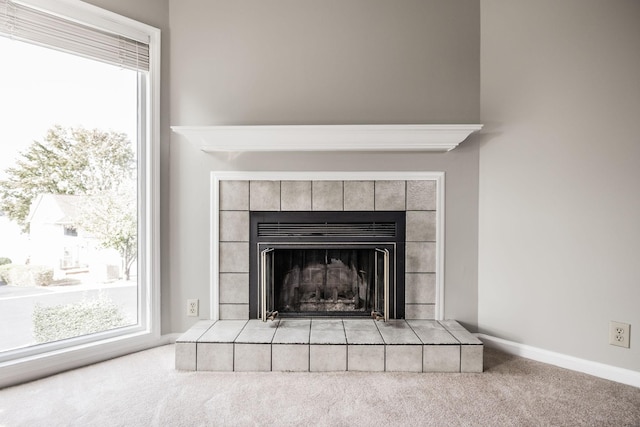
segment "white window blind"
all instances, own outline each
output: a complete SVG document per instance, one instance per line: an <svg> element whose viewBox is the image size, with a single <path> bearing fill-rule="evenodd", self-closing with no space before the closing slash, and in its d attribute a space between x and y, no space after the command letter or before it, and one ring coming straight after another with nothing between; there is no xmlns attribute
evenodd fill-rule
<svg viewBox="0 0 640 427"><path fill-rule="evenodd" d="M4 36L14 39L64 51L129 69L140 71L149 71L149 45L123 36L94 28L8 0L0 0L0 36Z"/></svg>

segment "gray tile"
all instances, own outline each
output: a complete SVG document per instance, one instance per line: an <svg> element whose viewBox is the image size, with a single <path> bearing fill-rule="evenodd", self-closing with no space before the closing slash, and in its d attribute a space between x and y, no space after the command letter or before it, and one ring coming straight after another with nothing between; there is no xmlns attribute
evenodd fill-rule
<svg viewBox="0 0 640 427"><path fill-rule="evenodd" d="M305 344L272 344L272 371L284 371L305 372L309 372L309 345Z"/></svg>
<svg viewBox="0 0 640 427"><path fill-rule="evenodd" d="M461 344L476 345L482 345L482 343L479 339L469 332L461 325L457 321L453 320L445 320L440 322Z"/></svg>
<svg viewBox="0 0 640 427"><path fill-rule="evenodd" d="M461 372L467 372L478 373L483 372L483 345L461 345Z"/></svg>
<svg viewBox="0 0 640 427"><path fill-rule="evenodd" d="M406 211L406 241L436 241L436 211Z"/></svg>
<svg viewBox="0 0 640 427"><path fill-rule="evenodd" d="M175 369L179 370L196 371L196 342L176 342L175 347Z"/></svg>
<svg viewBox="0 0 640 427"><path fill-rule="evenodd" d="M219 273L219 293L220 303L225 304L229 303L232 304L249 304L249 273Z"/></svg>
<svg viewBox="0 0 640 427"><path fill-rule="evenodd" d="M183 342L195 342L216 322L209 320L200 320L190 328L176 340L176 343Z"/></svg>
<svg viewBox="0 0 640 427"><path fill-rule="evenodd" d="M312 211L343 211L343 181L313 181L312 186Z"/></svg>
<svg viewBox="0 0 640 427"><path fill-rule="evenodd" d="M374 181L344 181L344 211L370 211L374 210Z"/></svg>
<svg viewBox="0 0 640 427"><path fill-rule="evenodd" d="M422 372L423 359L422 350L422 345L388 345L384 347L386 351L385 364L385 370L389 372Z"/></svg>
<svg viewBox="0 0 640 427"><path fill-rule="evenodd" d="M407 181L407 210L436 210L436 180L420 180L418 181Z"/></svg>
<svg viewBox="0 0 640 427"><path fill-rule="evenodd" d="M425 345L423 348L423 372L460 372L460 345Z"/></svg>
<svg viewBox="0 0 640 427"><path fill-rule="evenodd" d="M221 273L228 272L245 273L249 273L249 243L239 242L219 242L219 269Z"/></svg>
<svg viewBox="0 0 640 427"><path fill-rule="evenodd" d="M249 304L220 304L219 309L220 319L227 320L249 320Z"/></svg>
<svg viewBox="0 0 640 427"><path fill-rule="evenodd" d="M311 319L281 319L273 339L273 344L309 344L310 335Z"/></svg>
<svg viewBox="0 0 640 427"><path fill-rule="evenodd" d="M241 344L236 343L234 349L234 371L241 372L267 372L271 371L271 344Z"/></svg>
<svg viewBox="0 0 640 427"><path fill-rule="evenodd" d="M311 211L311 181L281 181L281 211Z"/></svg>
<svg viewBox="0 0 640 427"><path fill-rule="evenodd" d="M310 364L309 362L310 371L315 372L346 371L347 367L347 345L315 345L311 344L309 347L310 354L309 358Z"/></svg>
<svg viewBox="0 0 640 427"><path fill-rule="evenodd" d="M280 211L280 181L250 181L250 210L257 211Z"/></svg>
<svg viewBox="0 0 640 427"><path fill-rule="evenodd" d="M452 344L454 345L459 344L458 340L452 335L441 325L436 320L406 320L416 334L425 345L448 345Z"/></svg>
<svg viewBox="0 0 640 427"><path fill-rule="evenodd" d="M197 371L226 371L228 372L233 371L234 356L234 345L231 343L197 343Z"/></svg>
<svg viewBox="0 0 640 427"><path fill-rule="evenodd" d="M406 345L411 344L422 345L422 343L418 337L413 331L406 321L397 319L399 320L390 320L386 322L375 322L385 343L385 344Z"/></svg>
<svg viewBox="0 0 640 427"><path fill-rule="evenodd" d="M395 180L393 181L375 181L375 210L389 210L393 211L406 210L405 194L406 196L405 181Z"/></svg>
<svg viewBox="0 0 640 427"><path fill-rule="evenodd" d="M236 339L234 343L246 343L267 344L271 343L278 326L279 320L263 322L262 320L254 319L250 319Z"/></svg>
<svg viewBox="0 0 640 427"><path fill-rule="evenodd" d="M435 304L405 304L405 318L409 320L410 319L435 319Z"/></svg>
<svg viewBox="0 0 640 427"><path fill-rule="evenodd" d="M312 319L311 323L310 344L346 344L345 332L342 320L338 319Z"/></svg>
<svg viewBox="0 0 640 427"><path fill-rule="evenodd" d="M385 345L348 345L348 351L347 349L348 359L347 370L350 371L373 372L382 372L385 368Z"/></svg>
<svg viewBox="0 0 640 427"><path fill-rule="evenodd" d="M374 320L364 319L344 319L343 322L346 338L348 344L383 344L384 342L377 327L374 323Z"/></svg>
<svg viewBox="0 0 640 427"><path fill-rule="evenodd" d="M221 211L219 214L219 240L222 242L249 242L249 211Z"/></svg>
<svg viewBox="0 0 640 427"><path fill-rule="evenodd" d="M436 275L433 273L407 273L405 276L405 302L409 304L435 304L436 300Z"/></svg>
<svg viewBox="0 0 640 427"><path fill-rule="evenodd" d="M249 210L249 181L226 181L224 180L219 182L219 204L221 210Z"/></svg>
<svg viewBox="0 0 640 427"><path fill-rule="evenodd" d="M431 242L406 242L405 249L406 250L405 255L406 260L405 269L406 273L428 272L432 273L435 272L436 265L435 254L435 243Z"/></svg>
<svg viewBox="0 0 640 427"><path fill-rule="evenodd" d="M198 342L211 343L233 343L248 321L242 320L221 320L218 321L202 335Z"/></svg>

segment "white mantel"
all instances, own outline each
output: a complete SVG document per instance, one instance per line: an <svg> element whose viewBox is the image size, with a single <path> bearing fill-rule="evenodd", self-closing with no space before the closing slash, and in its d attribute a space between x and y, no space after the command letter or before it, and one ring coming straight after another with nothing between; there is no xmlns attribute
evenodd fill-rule
<svg viewBox="0 0 640 427"><path fill-rule="evenodd" d="M445 152L454 149L472 133L481 129L483 124L450 124L444 125L426 124L416 125L291 125L255 126L172 126L173 131L183 136L206 152L287 151L420 151Z"/></svg>

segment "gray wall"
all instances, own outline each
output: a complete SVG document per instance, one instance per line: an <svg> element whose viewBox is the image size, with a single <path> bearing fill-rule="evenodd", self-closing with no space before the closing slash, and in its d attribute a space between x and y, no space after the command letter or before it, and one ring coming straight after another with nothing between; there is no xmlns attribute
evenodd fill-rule
<svg viewBox="0 0 640 427"><path fill-rule="evenodd" d="M482 89L481 120L487 126L480 147L479 322L481 332L556 352L640 371L640 259L640 54L640 1L563 0L517 1L483 0L481 10ZM608 345L608 323L611 319L632 323L631 350Z"/></svg>
<svg viewBox="0 0 640 427"><path fill-rule="evenodd" d="M209 0L174 0L170 2L171 104L171 125L256 124L376 124L399 123L477 123L479 119L479 5L478 1L370 0L271 0L213 1ZM171 137L169 169L170 208L162 213L169 216L168 255L162 260L170 266L162 296L168 306L169 325L165 332L183 332L195 320L185 316L186 298L200 298L203 318L209 310L209 172L215 170L409 170L446 172L446 293L445 314L475 328L477 321L477 243L478 145L471 139L447 154L344 154L314 153L281 155L246 153L232 156L205 154L174 133Z"/></svg>

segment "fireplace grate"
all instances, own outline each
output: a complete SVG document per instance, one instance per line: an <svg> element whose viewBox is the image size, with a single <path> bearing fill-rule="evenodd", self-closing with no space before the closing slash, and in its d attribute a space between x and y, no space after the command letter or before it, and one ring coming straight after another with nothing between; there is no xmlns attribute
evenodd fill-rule
<svg viewBox="0 0 640 427"><path fill-rule="evenodd" d="M396 222L358 223L280 223L257 223L257 233L258 237L266 238L287 237L325 237L362 238L366 237L383 238L395 238L397 234Z"/></svg>

